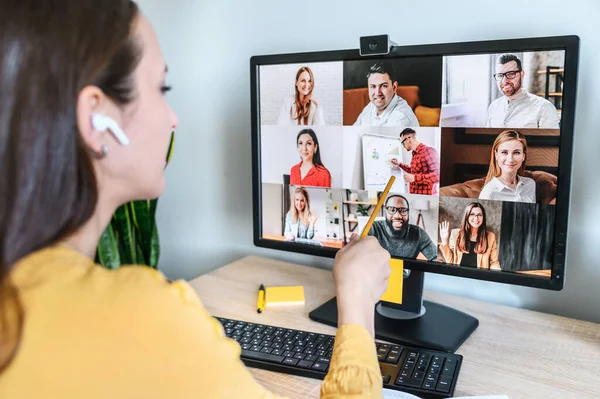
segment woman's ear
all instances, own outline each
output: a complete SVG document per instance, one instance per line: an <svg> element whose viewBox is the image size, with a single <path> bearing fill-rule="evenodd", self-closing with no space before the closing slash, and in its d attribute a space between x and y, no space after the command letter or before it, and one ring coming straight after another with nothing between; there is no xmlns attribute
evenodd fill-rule
<svg viewBox="0 0 600 399"><path fill-rule="evenodd" d="M101 111L105 97L104 93L97 86L86 86L79 94L76 107L76 116L78 131L83 144L91 151L97 153L101 153L102 141L102 134L95 129L92 123L92 115L97 112Z"/></svg>

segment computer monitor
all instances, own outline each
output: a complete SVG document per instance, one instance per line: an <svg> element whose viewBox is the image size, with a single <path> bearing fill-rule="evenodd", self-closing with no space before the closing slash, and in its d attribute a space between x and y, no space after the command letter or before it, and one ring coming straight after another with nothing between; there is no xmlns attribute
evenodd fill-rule
<svg viewBox="0 0 600 399"><path fill-rule="evenodd" d="M478 325L477 320L461 312L422 299L424 272L434 273L559 291L564 286L579 41L577 35L410 46L393 46L387 55L363 56L359 49L255 56L251 58L254 244L261 247L333 258L353 233L361 233L391 175L396 175L395 183L369 233L375 236L394 258L402 259L406 270L402 305L383 301L377 307L376 335L384 339L451 351L455 350ZM335 298L309 314L312 319L336 325Z"/></svg>

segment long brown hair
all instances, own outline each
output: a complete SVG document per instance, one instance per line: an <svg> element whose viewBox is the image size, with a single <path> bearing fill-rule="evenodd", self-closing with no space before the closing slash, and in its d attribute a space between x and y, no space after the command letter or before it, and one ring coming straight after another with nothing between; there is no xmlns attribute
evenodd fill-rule
<svg viewBox="0 0 600 399"><path fill-rule="evenodd" d="M124 105L135 99L133 74L141 58L141 49L133 34L138 8L131 0L65 0L59 1L3 0L0 21L0 134L0 369L5 369L16 354L21 337L24 315L17 288L10 282L10 271L16 262L33 252L61 241L82 226L93 214L98 198L96 181L88 150L81 141L76 122L77 96L85 86L96 85L117 104Z"/></svg>
<svg viewBox="0 0 600 399"><path fill-rule="evenodd" d="M299 217L304 225L309 225L310 207L310 201L309 196L307 190L303 187L297 187L294 192L291 203L290 210L293 224L297 222ZM295 198L297 194L301 194L305 200L305 205L304 209L301 214L297 211L295 204Z"/></svg>
<svg viewBox="0 0 600 399"><path fill-rule="evenodd" d="M498 135L493 144L491 151L490 163L488 173L486 177L484 185L486 184L494 178L500 176L502 172L497 163L496 152L499 146L507 141L516 140L522 143L525 157L517 173L520 177L522 175L525 169L527 152L527 142L525 136L521 133L515 130L505 130Z"/></svg>
<svg viewBox="0 0 600 399"><path fill-rule="evenodd" d="M295 90L295 98L294 109L292 117L293 119L298 121L297 124L299 125L303 124L308 125L309 121L311 106L314 102L315 107L318 105L316 100L312 99L312 95L314 88L314 78L312 70L308 66L303 66L297 71L296 78L294 86ZM302 102L300 98L300 94L296 85L300 76L303 72L307 72L309 74L311 83L311 90L309 94L305 96Z"/></svg>
<svg viewBox="0 0 600 399"><path fill-rule="evenodd" d="M460 251L464 252L468 252L472 249L478 254L482 254L486 252L488 247L486 220L486 215L484 207L479 202L470 202L465 209L460 230L457 239L457 246ZM471 231L470 233L469 215L474 208L480 208L483 216L481 225L478 229L477 238L475 249L471 248L470 239Z"/></svg>

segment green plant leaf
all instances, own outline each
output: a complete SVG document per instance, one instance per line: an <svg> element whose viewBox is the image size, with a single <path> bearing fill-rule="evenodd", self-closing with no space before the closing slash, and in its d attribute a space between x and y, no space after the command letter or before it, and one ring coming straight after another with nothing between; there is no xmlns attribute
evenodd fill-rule
<svg viewBox="0 0 600 399"><path fill-rule="evenodd" d="M97 250L97 256L100 263L106 268L111 269L115 269L119 267L121 263L119 251L116 238L111 224L109 223L107 227L101 236L99 242Z"/></svg>
<svg viewBox="0 0 600 399"><path fill-rule="evenodd" d="M150 258L151 248L151 243L154 225L154 216L150 213L151 202L153 201L143 200L141 201L135 201L130 204L131 215L138 233L137 236L139 238L138 247L140 248L142 256L138 261L141 262L148 263Z"/></svg>
<svg viewBox="0 0 600 399"><path fill-rule="evenodd" d="M173 131L171 135L170 145L169 146L167 154L167 159L166 157L167 165L170 161L174 150L175 142L175 132Z"/></svg>
<svg viewBox="0 0 600 399"><path fill-rule="evenodd" d="M134 228L131 218L131 214L129 210L129 203L118 207L113 217L113 221L119 234L119 243L122 244L121 253L121 260L122 264L138 264L137 259L136 240Z"/></svg>
<svg viewBox="0 0 600 399"><path fill-rule="evenodd" d="M157 269L160 253L160 243L157 226L154 225L150 247L150 255L148 265L153 268Z"/></svg>

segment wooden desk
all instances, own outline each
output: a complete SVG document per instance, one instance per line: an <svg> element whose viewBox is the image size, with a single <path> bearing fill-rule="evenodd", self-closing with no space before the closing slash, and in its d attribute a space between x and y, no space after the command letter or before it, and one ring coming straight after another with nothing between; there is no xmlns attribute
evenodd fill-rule
<svg viewBox="0 0 600 399"><path fill-rule="evenodd" d="M425 298L457 308L479 318L480 326L457 352L465 357L454 396L505 394L511 399L530 398L600 398L600 325L526 310L497 305L435 292L425 292ZM309 312L335 295L331 271L296 265L259 257L247 257L191 281L208 311L213 315L253 322L330 334L335 334L335 328L311 321L308 317ZM252 369L252 373L257 380L272 391L295 398L318 398L320 384L318 380ZM258 315L255 308L259 283L267 285L304 285L306 301L305 307L271 308Z"/></svg>

